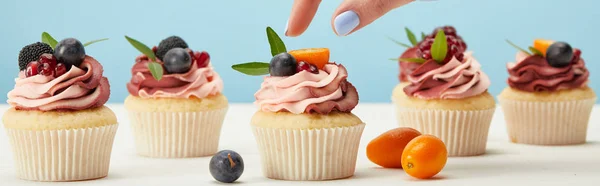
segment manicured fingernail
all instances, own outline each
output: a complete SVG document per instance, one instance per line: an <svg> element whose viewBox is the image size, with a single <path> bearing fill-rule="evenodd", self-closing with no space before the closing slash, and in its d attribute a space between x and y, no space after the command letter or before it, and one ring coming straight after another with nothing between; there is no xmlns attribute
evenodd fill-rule
<svg viewBox="0 0 600 186"><path fill-rule="evenodd" d="M360 21L358 16L354 11L350 10L340 14L335 18L334 22L334 26L336 31L339 36L344 36L348 34L352 31L359 25Z"/></svg>
<svg viewBox="0 0 600 186"><path fill-rule="evenodd" d="M287 33L289 24L289 20L287 20L286 23L284 35L287 36Z"/></svg>

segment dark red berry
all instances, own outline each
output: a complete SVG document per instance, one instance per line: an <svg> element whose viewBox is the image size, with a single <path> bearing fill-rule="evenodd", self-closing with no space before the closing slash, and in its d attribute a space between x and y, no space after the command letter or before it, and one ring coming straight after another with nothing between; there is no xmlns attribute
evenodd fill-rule
<svg viewBox="0 0 600 186"><path fill-rule="evenodd" d="M450 61L455 56L457 60L462 61L464 57L465 48L461 46L461 41L454 36L450 35L448 35L447 37L446 35L447 47L448 45L447 50L448 50L445 58L442 62L442 63L446 63ZM424 41L419 44L417 52L417 55L422 58L428 60L432 59L431 50L431 48L433 44L435 39L431 38L426 38Z"/></svg>
<svg viewBox="0 0 600 186"><path fill-rule="evenodd" d="M156 54L158 48L156 47L158 46L154 46L152 49L152 51Z"/></svg>
<svg viewBox="0 0 600 186"><path fill-rule="evenodd" d="M60 63L56 65L55 70L55 77L57 77L61 76L67 72L67 69L65 65L61 63Z"/></svg>
<svg viewBox="0 0 600 186"><path fill-rule="evenodd" d="M194 52L194 57L197 62L198 67L201 68L207 67L210 61L210 56L207 52L203 51L201 52Z"/></svg>
<svg viewBox="0 0 600 186"><path fill-rule="evenodd" d="M31 77L39 74L38 68L40 65L40 63L36 61L33 61L29 63L28 64L26 67L26 77Z"/></svg>
<svg viewBox="0 0 600 186"><path fill-rule="evenodd" d="M51 63L46 62L44 63L40 63L40 66L38 68L39 74L46 76L54 76L55 70L54 66L53 68L51 64Z"/></svg>
<svg viewBox="0 0 600 186"><path fill-rule="evenodd" d="M297 72L306 71L316 74L320 73L319 72L317 67L316 66L309 63L307 63L303 61L302 61L298 63L296 70Z"/></svg>
<svg viewBox="0 0 600 186"><path fill-rule="evenodd" d="M576 48L574 48L573 51L573 60L572 58L571 63L577 63L581 58L580 59L581 54L581 50L580 50Z"/></svg>
<svg viewBox="0 0 600 186"><path fill-rule="evenodd" d="M38 62L42 64L47 63L53 68L56 67L57 63L57 59L51 54L44 54L42 55L41 55L38 61Z"/></svg>
<svg viewBox="0 0 600 186"><path fill-rule="evenodd" d="M450 36L457 36L457 34L456 29L452 26L442 26L444 27L439 27L435 29L434 30L431 35L435 36L439 30L443 30L445 34L445 35Z"/></svg>

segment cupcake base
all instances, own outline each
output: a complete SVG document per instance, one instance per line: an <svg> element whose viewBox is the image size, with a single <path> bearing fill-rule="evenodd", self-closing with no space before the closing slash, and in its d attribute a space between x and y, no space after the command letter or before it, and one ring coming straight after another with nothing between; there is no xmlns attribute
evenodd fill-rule
<svg viewBox="0 0 600 186"><path fill-rule="evenodd" d="M6 129L15 157L17 176L22 179L36 181L75 181L95 179L106 177L108 173L113 142L118 126L117 124L98 127L79 129L72 129L52 130L36 131L6 128Z"/></svg>

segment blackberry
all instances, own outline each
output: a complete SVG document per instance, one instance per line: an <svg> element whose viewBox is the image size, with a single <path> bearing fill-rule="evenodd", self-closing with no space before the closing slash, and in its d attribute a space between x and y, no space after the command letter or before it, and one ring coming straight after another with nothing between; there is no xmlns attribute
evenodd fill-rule
<svg viewBox="0 0 600 186"><path fill-rule="evenodd" d="M177 36L171 36L161 41L158 46L156 53L156 57L160 59L161 60L163 60L163 58L169 50L173 49L174 48L178 48L187 49L188 47L187 43L181 38Z"/></svg>
<svg viewBox="0 0 600 186"><path fill-rule="evenodd" d="M26 69L29 62L36 61L40 58L41 55L46 53L48 54L52 54L54 53L52 48L47 44L41 42L37 42L26 46L22 48L18 56L19 68L21 71Z"/></svg>

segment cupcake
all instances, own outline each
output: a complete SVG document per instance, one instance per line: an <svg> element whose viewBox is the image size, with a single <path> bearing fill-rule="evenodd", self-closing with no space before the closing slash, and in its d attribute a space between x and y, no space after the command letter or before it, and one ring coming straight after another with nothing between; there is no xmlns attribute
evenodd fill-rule
<svg viewBox="0 0 600 186"><path fill-rule="evenodd" d="M90 56L86 55L84 45L78 40L70 38L58 42L45 32L42 36L46 43L38 42L26 46L19 52L19 72L14 89L8 93L8 102L11 107L3 116L3 121L13 152L17 176L22 179L36 181L72 181L96 179L106 177L108 173L111 153L114 137L118 126L115 114L108 108L104 106L110 95L110 86L107 78L103 76L103 67L97 60Z"/></svg>
<svg viewBox="0 0 600 186"><path fill-rule="evenodd" d="M400 59L409 62L418 63L419 67L407 75L408 85L404 86L397 86L393 92L392 99L397 108L397 116L400 126L414 128L425 134L430 134L438 137L448 146L448 156L471 156L485 154L488 133L495 107L494 98L486 91L490 85L489 77L481 71L481 67L478 61L473 57L472 52L466 52L466 46L453 27L447 26L437 29L423 41L419 45L417 52L418 58Z"/></svg>
<svg viewBox="0 0 600 186"><path fill-rule="evenodd" d="M264 175L270 179L305 181L330 180L339 179L350 177L354 175L359 143L365 124L351 112L358 103L358 95L354 86L346 80L348 75L346 68L342 65L329 62L329 50L325 48L317 48L286 51L284 44L272 29L267 28L267 32L271 45L284 47L271 47L274 56L269 63L250 63L234 65L233 68L243 73L251 75L269 75L265 77L260 89L255 94L255 104L259 109L251 119L251 125L258 144Z"/></svg>
<svg viewBox="0 0 600 186"><path fill-rule="evenodd" d="M521 49L516 56L516 62L507 63L507 67L509 75L508 82L509 87L504 90L498 97L504 113L510 140L514 143L518 143L538 145L568 145L585 143L588 124L591 112L597 98L593 90L587 86L589 73L581 56L581 50L574 48L564 42L556 42L548 40L539 39L534 41L534 46L529 48L531 52ZM517 48L515 44L509 43Z"/></svg>
<svg viewBox="0 0 600 186"><path fill-rule="evenodd" d="M129 113L137 153L142 156L160 158L178 158L201 157L212 155L217 153L221 129L228 107L228 102L225 96L221 93L223 89L223 81L211 65L209 56L207 52L192 51L181 37L172 36L162 40L158 46L151 49L140 42L126 36L127 40L137 49L142 52L136 59L131 71L132 77L126 88L130 94L125 101L125 106Z"/></svg>

